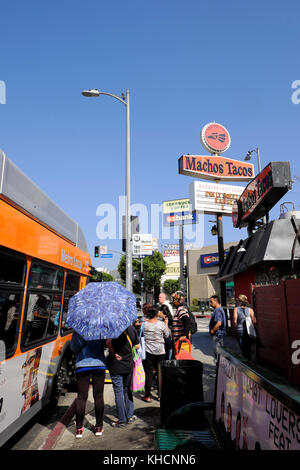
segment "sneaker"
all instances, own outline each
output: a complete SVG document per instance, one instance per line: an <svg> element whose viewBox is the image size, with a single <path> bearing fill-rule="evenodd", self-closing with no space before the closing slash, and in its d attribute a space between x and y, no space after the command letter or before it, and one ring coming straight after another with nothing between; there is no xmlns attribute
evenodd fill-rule
<svg viewBox="0 0 300 470"><path fill-rule="evenodd" d="M118 421L115 421L111 423L112 428L113 427L122 428L126 427L126 423Z"/></svg>
<svg viewBox="0 0 300 470"><path fill-rule="evenodd" d="M95 427L95 435L97 436L101 436L103 433L103 427Z"/></svg>
<svg viewBox="0 0 300 470"><path fill-rule="evenodd" d="M128 419L128 423L132 423L137 420L137 416L135 415L132 416L132 417Z"/></svg>
<svg viewBox="0 0 300 470"><path fill-rule="evenodd" d="M77 428L76 431L76 438L79 439L77 438L82 438L84 428Z"/></svg>

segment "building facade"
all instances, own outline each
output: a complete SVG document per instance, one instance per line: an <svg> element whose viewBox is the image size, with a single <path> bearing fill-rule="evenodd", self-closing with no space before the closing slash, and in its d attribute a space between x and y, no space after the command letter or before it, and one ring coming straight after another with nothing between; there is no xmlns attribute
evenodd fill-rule
<svg viewBox="0 0 300 470"><path fill-rule="evenodd" d="M219 270L218 253L218 245L209 245L211 246L206 246L200 249L187 250L187 262L188 284L188 297L190 304L193 299L204 300L208 300L212 294L220 294L220 284L216 279ZM225 253L231 246L239 244L237 242L230 242L224 244Z"/></svg>

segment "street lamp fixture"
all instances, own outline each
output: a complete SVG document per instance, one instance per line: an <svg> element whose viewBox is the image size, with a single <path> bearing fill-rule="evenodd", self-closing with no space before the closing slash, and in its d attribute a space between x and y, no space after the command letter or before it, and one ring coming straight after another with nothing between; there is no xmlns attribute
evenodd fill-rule
<svg viewBox="0 0 300 470"><path fill-rule="evenodd" d="M251 156L254 151L257 155L258 166L258 170L259 174L261 172L261 168L260 155L259 148L255 148L257 149L249 150L247 153L244 159L244 161L248 161L251 160Z"/></svg>
<svg viewBox="0 0 300 470"><path fill-rule="evenodd" d="M82 95L86 97L92 97L99 96L100 94L99 90L95 89L89 89L91 90L86 90L82 91Z"/></svg>
<svg viewBox="0 0 300 470"><path fill-rule="evenodd" d="M132 293L132 260L131 237L131 228L130 205L130 116L129 93L128 88L126 91L126 95L122 93L121 97L113 94L104 92L97 89L91 89L89 90L83 90L82 95L86 97L98 97L101 95L105 95L110 96L114 98L123 103L126 107L126 185L125 183L126 191L126 212L125 216L126 232L126 241L127 239L126 248L126 288Z"/></svg>

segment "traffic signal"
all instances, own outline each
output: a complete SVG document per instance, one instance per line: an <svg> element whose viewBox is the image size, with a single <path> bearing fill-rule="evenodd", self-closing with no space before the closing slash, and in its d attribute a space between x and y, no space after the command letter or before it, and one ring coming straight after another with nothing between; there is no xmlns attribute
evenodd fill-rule
<svg viewBox="0 0 300 470"><path fill-rule="evenodd" d="M140 278L141 282L144 282L145 280L145 273L143 272L140 273Z"/></svg>
<svg viewBox="0 0 300 470"><path fill-rule="evenodd" d="M99 257L99 250L100 252L99 248L101 248L99 246L95 246L94 251L94 257L97 258Z"/></svg>
<svg viewBox="0 0 300 470"><path fill-rule="evenodd" d="M184 277L187 278L187 266L184 266L183 271Z"/></svg>

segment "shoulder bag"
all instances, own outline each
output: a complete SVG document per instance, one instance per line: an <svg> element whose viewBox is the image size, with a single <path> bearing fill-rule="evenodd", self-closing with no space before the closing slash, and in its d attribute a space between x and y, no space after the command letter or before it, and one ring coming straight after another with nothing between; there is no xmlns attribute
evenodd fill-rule
<svg viewBox="0 0 300 470"><path fill-rule="evenodd" d="M130 345L132 349L133 356L133 370L131 386L131 390L134 391L142 391L144 390L145 382L145 374L143 366L141 357L139 357L135 348L134 347L132 348L132 343L126 331L125 333L126 335Z"/></svg>
<svg viewBox="0 0 300 470"><path fill-rule="evenodd" d="M144 328L145 322L143 322L141 327L140 332L139 339L140 347L138 350L138 354L141 359L144 360L146 359L146 348L144 332Z"/></svg>

